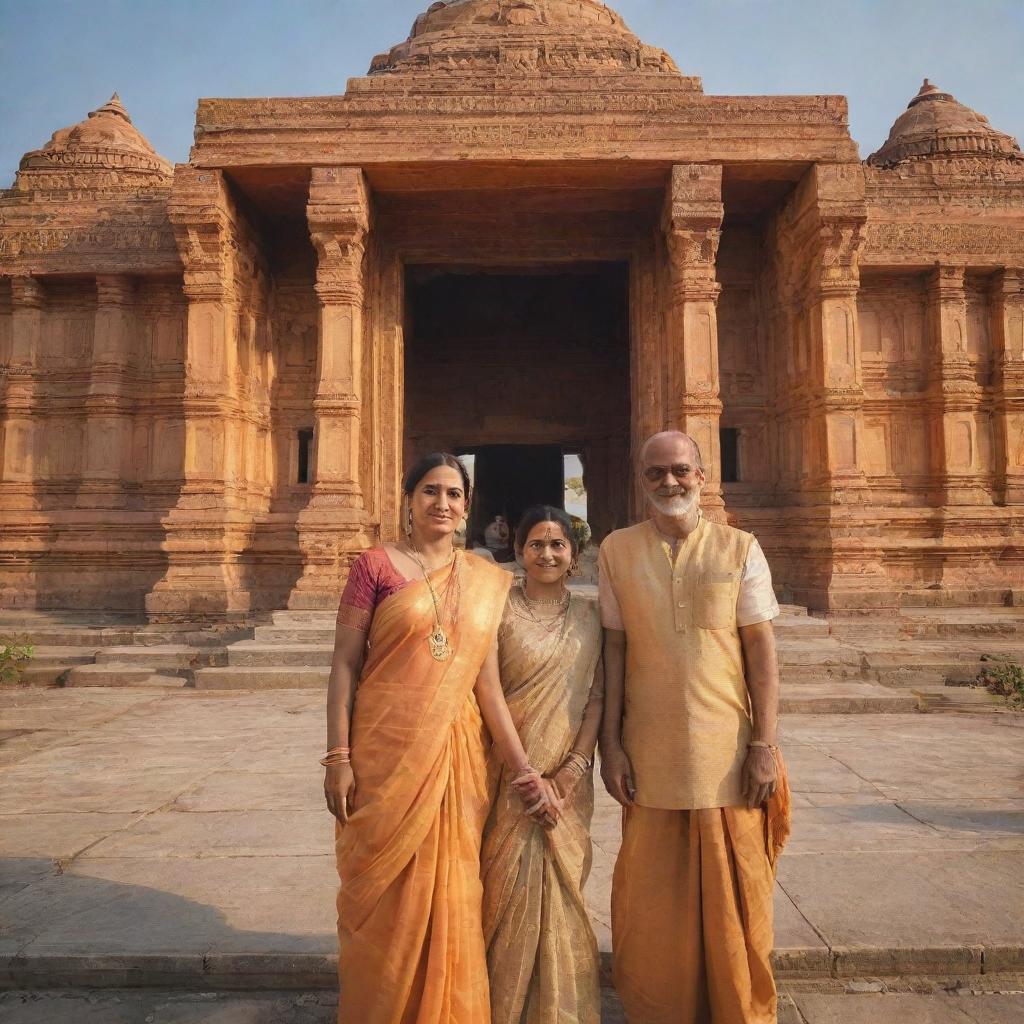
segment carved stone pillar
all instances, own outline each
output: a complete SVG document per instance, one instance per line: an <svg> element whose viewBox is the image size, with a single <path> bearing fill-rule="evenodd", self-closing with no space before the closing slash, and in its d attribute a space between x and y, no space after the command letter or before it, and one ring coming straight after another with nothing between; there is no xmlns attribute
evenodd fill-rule
<svg viewBox="0 0 1024 1024"><path fill-rule="evenodd" d="M90 388L87 400L86 450L85 469L78 496L79 507L115 508L123 504L124 494L123 482L131 449L131 396L127 378L130 371L131 356L132 308L135 281L130 277L122 275L101 275L96 278L97 298Z"/></svg>
<svg viewBox="0 0 1024 1024"><path fill-rule="evenodd" d="M997 274L992 293L994 379L995 477L997 501L1004 505L1024 505L1024 271L1018 268L1007 268Z"/></svg>
<svg viewBox="0 0 1024 1024"><path fill-rule="evenodd" d="M827 505L860 504L864 499L866 487L863 412L865 400L858 327L859 256L863 243L863 228L866 221L863 176L860 166L817 166L812 173L814 190L807 285L810 351L806 371L809 375L808 412L816 450L812 451L807 483L812 491Z"/></svg>
<svg viewBox="0 0 1024 1024"><path fill-rule="evenodd" d="M234 253L237 247L234 205L221 172L178 165L168 210L184 268L183 289L188 302L182 403L184 451L179 499L165 520L168 570L146 599L147 612L155 619L234 617L248 610L248 596L241 585L236 536L249 520L239 509L238 489L228 470L229 423L235 404L232 388L237 314Z"/></svg>
<svg viewBox="0 0 1024 1024"><path fill-rule="evenodd" d="M969 358L967 346L967 309L963 267L937 266L928 281L928 401L932 482L931 493L935 506L991 504L991 498L981 473L975 412L981 393Z"/></svg>
<svg viewBox="0 0 1024 1024"><path fill-rule="evenodd" d="M716 277L716 261L724 211L721 195L722 166L693 164L673 166L663 223L669 256L671 277L669 325L667 428L675 428L690 434L700 446L707 481L703 494L703 506L709 518L725 521L721 482L719 426L721 414L717 318L717 302L721 289Z"/></svg>
<svg viewBox="0 0 1024 1024"><path fill-rule="evenodd" d="M36 395L36 376L40 349L43 309L45 294L41 283L31 276L19 275L11 278L11 347L3 394L4 404L2 486L0 490L0 508L14 510L32 510L35 506L35 489L37 470L34 415Z"/></svg>
<svg viewBox="0 0 1024 1024"><path fill-rule="evenodd" d="M370 201L364 174L358 167L313 169L307 213L310 234L317 256L316 291L319 302L317 389L314 404L315 427L311 497L296 521L304 569L288 603L293 608L322 607L336 602L347 555L366 544L362 535L366 516L360 470L360 448L362 405L363 316L366 286L366 245L370 224Z"/></svg>

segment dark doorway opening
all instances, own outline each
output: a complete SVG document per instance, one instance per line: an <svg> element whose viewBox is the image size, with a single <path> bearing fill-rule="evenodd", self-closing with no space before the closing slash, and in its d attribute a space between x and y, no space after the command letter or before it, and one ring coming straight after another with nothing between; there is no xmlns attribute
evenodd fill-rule
<svg viewBox="0 0 1024 1024"><path fill-rule="evenodd" d="M559 508L563 507L564 481L562 448L558 445L490 445L460 450L458 454L472 455L474 466L474 496L467 532L468 541L483 543L484 528L498 515L503 515L514 532L524 511L532 505L545 504Z"/></svg>
<svg viewBox="0 0 1024 1024"><path fill-rule="evenodd" d="M564 454L579 456L588 519L595 541L628 522L629 506L630 369L628 267L613 263L581 263L568 265L503 268L412 266L406 270L405 362L405 462L424 451L443 450L478 454L478 499L468 528L478 533L501 507L513 529L523 509L540 501L564 508Z"/></svg>

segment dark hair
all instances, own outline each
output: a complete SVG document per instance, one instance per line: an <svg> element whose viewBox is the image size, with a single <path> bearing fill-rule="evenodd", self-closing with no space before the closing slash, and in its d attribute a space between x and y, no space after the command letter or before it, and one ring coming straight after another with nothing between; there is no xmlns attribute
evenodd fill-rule
<svg viewBox="0 0 1024 1024"><path fill-rule="evenodd" d="M564 510L548 505L536 505L527 509L523 514L518 525L515 539L517 549L522 550L533 528L539 524L549 522L559 525L565 537L569 541L573 557L579 556L579 541L573 529L571 517Z"/></svg>
<svg viewBox="0 0 1024 1024"><path fill-rule="evenodd" d="M471 486L468 472L459 458L452 454L445 452L435 452L426 455L417 460L407 472L403 481L403 494L411 495L421 480L433 469L444 466L457 470L462 478L465 494L468 501L470 494Z"/></svg>

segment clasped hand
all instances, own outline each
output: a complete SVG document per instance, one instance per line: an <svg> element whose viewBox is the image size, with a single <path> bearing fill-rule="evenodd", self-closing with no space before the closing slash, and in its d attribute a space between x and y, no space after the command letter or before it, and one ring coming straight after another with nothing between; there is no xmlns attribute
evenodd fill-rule
<svg viewBox="0 0 1024 1024"><path fill-rule="evenodd" d="M538 823L548 828L554 827L561 815L563 807L563 801L551 779L543 777L534 768L513 778L511 786L523 802L528 816Z"/></svg>

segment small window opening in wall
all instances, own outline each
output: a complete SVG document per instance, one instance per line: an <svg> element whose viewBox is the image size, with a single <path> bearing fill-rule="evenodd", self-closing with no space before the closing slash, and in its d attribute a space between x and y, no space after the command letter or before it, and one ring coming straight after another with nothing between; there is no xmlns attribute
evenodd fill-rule
<svg viewBox="0 0 1024 1024"><path fill-rule="evenodd" d="M298 462L297 483L302 484L309 484L311 480L311 456L314 433L313 428L305 428L298 431Z"/></svg>
<svg viewBox="0 0 1024 1024"><path fill-rule="evenodd" d="M721 477L723 483L734 483L739 481L739 428L722 427L720 431Z"/></svg>

